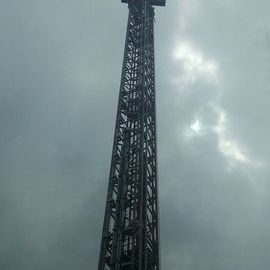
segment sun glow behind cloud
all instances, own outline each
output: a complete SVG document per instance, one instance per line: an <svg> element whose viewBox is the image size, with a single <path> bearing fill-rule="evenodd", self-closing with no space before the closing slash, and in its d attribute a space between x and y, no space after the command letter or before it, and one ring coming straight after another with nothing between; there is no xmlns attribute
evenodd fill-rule
<svg viewBox="0 0 270 270"><path fill-rule="evenodd" d="M220 105L220 103L222 88L220 81L220 69L217 61L205 56L205 54L196 46L191 42L187 40L178 42L173 54L173 58L176 64L181 66L179 75L173 79L173 83L178 84L180 90L184 89L188 90L194 84L197 82L202 82L210 85L214 85L217 91L213 92L213 95L209 104L212 104L209 113L216 115L216 123L213 127L213 124L203 123L203 119L200 114L187 125L182 132L183 137L185 141L190 142L197 137L201 137L214 132L217 137L217 149L228 161L229 167L232 168L241 164L249 167L256 168L262 167L264 163L255 158L249 157L245 147L238 142L229 134L228 125L228 118L225 110ZM201 104L201 107L207 106L207 104Z"/></svg>
<svg viewBox="0 0 270 270"><path fill-rule="evenodd" d="M225 111L216 107L212 109L216 114L217 118L216 125L212 125L203 124L203 121L196 117L189 125L187 125L182 133L183 137L186 142L192 142L196 138L200 137L205 136L214 132L217 137L217 148L220 153L227 159L228 163L230 169L242 164L251 168L259 168L265 165L265 163L258 159L249 157L244 148L235 139L230 136L228 128L228 120L227 115Z"/></svg>
<svg viewBox="0 0 270 270"><path fill-rule="evenodd" d="M193 139L194 137L199 136L203 136L204 134L205 129L204 128L201 121L199 119L195 119L185 130L183 136L184 134L185 140L189 141Z"/></svg>

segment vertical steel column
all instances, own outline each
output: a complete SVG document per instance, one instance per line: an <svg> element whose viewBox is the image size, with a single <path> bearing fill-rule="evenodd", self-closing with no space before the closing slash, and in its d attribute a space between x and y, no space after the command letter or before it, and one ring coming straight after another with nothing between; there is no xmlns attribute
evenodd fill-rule
<svg viewBox="0 0 270 270"><path fill-rule="evenodd" d="M106 205L102 236L98 270L159 270L159 238L158 205L157 167L156 144L155 84L154 65L154 8L149 0L129 0L129 13L124 56L116 122Z"/></svg>

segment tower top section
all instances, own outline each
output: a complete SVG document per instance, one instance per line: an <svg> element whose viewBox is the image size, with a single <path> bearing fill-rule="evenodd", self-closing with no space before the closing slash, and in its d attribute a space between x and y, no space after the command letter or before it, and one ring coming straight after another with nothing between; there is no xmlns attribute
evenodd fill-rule
<svg viewBox="0 0 270 270"><path fill-rule="evenodd" d="M165 6L166 4L166 0L149 0L151 1L151 5L156 6ZM132 2L139 1L141 0L121 0L122 3L127 3Z"/></svg>

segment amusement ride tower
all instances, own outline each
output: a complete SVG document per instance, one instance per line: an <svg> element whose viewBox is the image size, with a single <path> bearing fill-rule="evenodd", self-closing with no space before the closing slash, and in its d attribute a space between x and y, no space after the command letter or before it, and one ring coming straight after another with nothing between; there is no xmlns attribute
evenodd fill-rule
<svg viewBox="0 0 270 270"><path fill-rule="evenodd" d="M154 6L165 6L165 0L121 0L128 4L129 10L125 47L115 129L110 171L100 251L98 270L160 270L159 235L158 198L157 167L156 136L155 87L154 54Z"/></svg>

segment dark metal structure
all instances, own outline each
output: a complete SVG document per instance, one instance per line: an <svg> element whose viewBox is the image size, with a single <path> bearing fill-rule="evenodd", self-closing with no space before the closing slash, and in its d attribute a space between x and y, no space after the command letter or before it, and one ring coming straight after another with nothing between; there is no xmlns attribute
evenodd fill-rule
<svg viewBox="0 0 270 270"><path fill-rule="evenodd" d="M156 141L155 85L154 62L154 5L165 6L165 0L121 0L125 3L128 3L129 11L125 48L115 130L110 172L100 253L98 270L160 270L159 242L158 201L157 166Z"/></svg>

